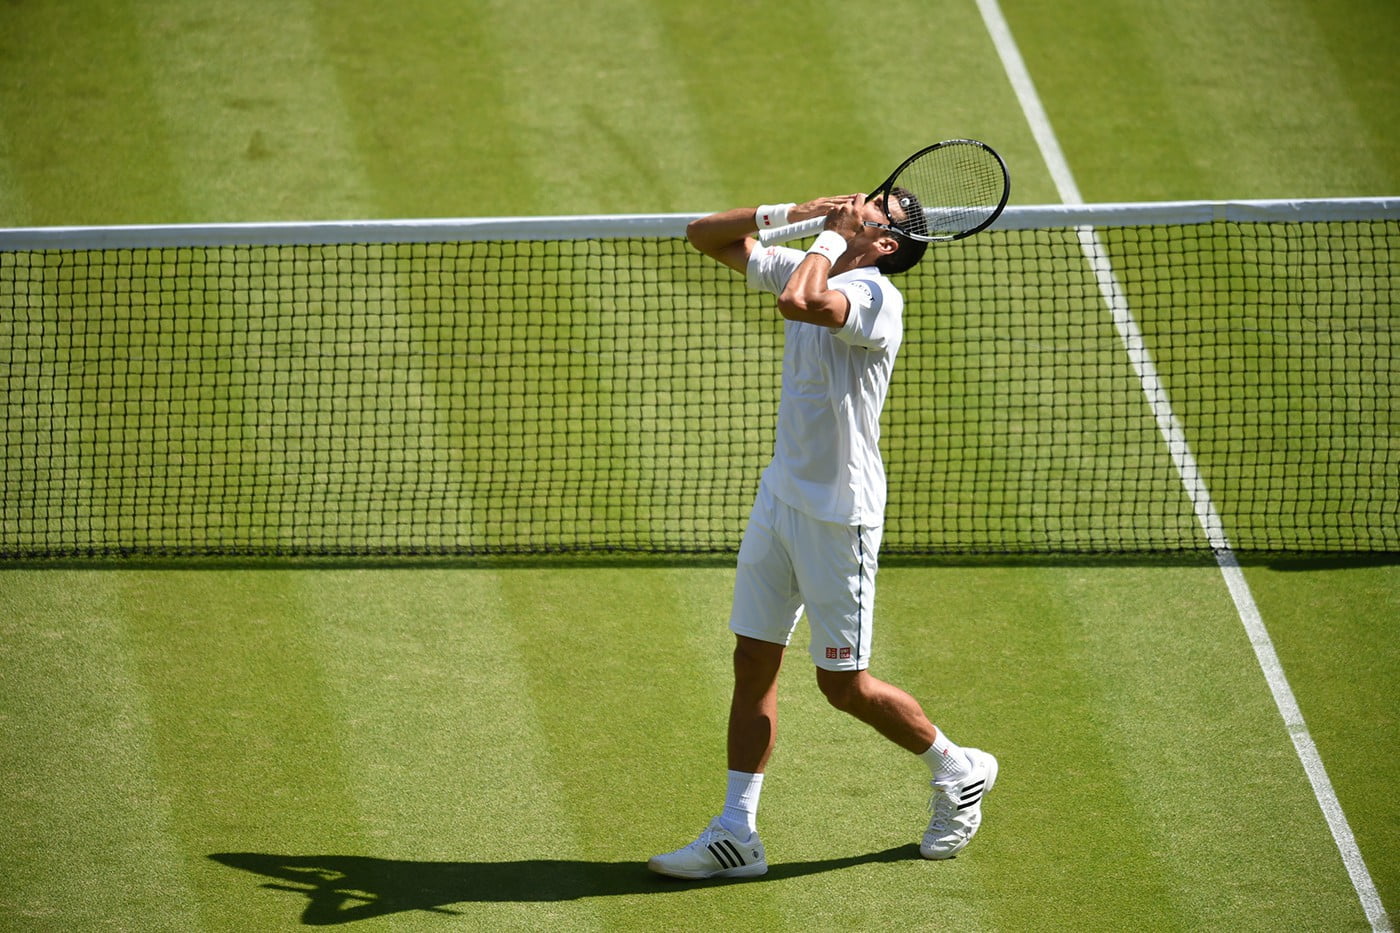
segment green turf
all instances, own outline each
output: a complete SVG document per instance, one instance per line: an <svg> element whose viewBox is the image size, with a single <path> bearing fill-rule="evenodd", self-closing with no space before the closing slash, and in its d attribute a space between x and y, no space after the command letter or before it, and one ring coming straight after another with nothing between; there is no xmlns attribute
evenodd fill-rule
<svg viewBox="0 0 1400 933"><path fill-rule="evenodd" d="M1364 918L1217 571L1191 566L983 565L888 566L882 574L877 672L914 690L955 738L995 750L1006 766L975 849L946 865L913 858L925 788L917 764L824 707L799 654L784 675L783 737L764 799L764 834L775 864L768 881L742 885L669 885L646 875L644 856L687 840L712 814L720 791L729 571L722 567L517 565L433 570L0 570L0 926L7 929L272 930L350 919L356 929L880 929L1364 929ZM702 210L872 185L871 170L927 138L969 134L993 140L1013 164L1016 204L1057 198L972 5L819 3L809 16L782 5L690 4L199 3L9 3L0 32L0 225ZM1087 200L1393 195L1400 186L1400 74L1392 64L1397 8L1379 0L1161 4L1006 0L1005 9ZM1400 905L1396 696L1396 566L1246 566L1246 574L1386 906Z"/></svg>
<svg viewBox="0 0 1400 933"><path fill-rule="evenodd" d="M152 914L152 928L275 929L303 921L388 913L417 928L427 909L450 910L475 927L668 928L715 925L741 908L763 927L848 928L848 916L826 907L836 891L861 926L925 926L925 910L970 929L1023 929L1061 920L1082 929L1111 929L1147 909L1161 928L1274 929L1305 913L1334 928L1352 923L1355 906L1287 742L1259 740L1282 729L1238 627L1209 568L995 568L950 574L895 566L883 575L880 659L887 674L920 693L944 727L1000 750L1005 773L991 799L998 807L976 854L937 866L912 855L927 789L921 765L825 708L804 662L785 671L784 735L765 796L766 842L777 858L770 880L746 887L685 886L651 878L636 858L700 827L714 804L729 638L714 622L727 608L727 569L632 570L11 572L4 608L7 667L25 672L9 699L20 722L50 722L48 731L5 727L8 824L17 827L4 903L8 915L80 925ZM41 819L19 819L33 800L48 800ZM1192 749L1231 763L1212 769Z"/></svg>
<svg viewBox="0 0 1400 933"><path fill-rule="evenodd" d="M1400 733L1400 708L1388 698L1400 667L1400 641L1394 634L1395 619L1400 618L1400 587L1394 565L1330 565L1326 563L1283 562L1250 575L1261 612L1267 622L1302 709L1370 871L1393 918L1395 898L1400 894L1400 816L1392 791L1393 757L1374 744L1376 736L1387 742Z"/></svg>
<svg viewBox="0 0 1400 933"><path fill-rule="evenodd" d="M1400 142L1393 131L1400 117L1400 74L1389 64L1387 48L1400 25L1400 9L1385 0L1242 0L1225 5L1199 0L1180 3L1084 2L1053 4L1008 0L1003 5L1087 201L1366 196L1400 191Z"/></svg>

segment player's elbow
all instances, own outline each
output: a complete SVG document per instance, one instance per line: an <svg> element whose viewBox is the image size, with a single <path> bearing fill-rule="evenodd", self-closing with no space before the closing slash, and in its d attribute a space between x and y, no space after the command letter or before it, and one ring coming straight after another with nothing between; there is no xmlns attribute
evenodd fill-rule
<svg viewBox="0 0 1400 933"><path fill-rule="evenodd" d="M686 228L686 237L690 245L699 252L712 258L719 258L719 254L724 243L716 239L712 226L703 218L689 223Z"/></svg>
<svg viewBox="0 0 1400 933"><path fill-rule="evenodd" d="M795 314L804 313L814 301L819 299L821 295L821 290L807 287L799 274L795 274L787 280L784 286L778 293L777 299L778 307L784 317L791 317Z"/></svg>
<svg viewBox="0 0 1400 933"><path fill-rule="evenodd" d="M786 320L804 320L809 314L809 304L805 297L786 289L778 296L777 307L779 312Z"/></svg>
<svg viewBox="0 0 1400 933"><path fill-rule="evenodd" d="M745 273L752 242L749 238L741 237L734 239L717 236L712 228L702 219L688 224L686 230L687 239L693 248L703 254L740 273Z"/></svg>
<svg viewBox="0 0 1400 933"><path fill-rule="evenodd" d="M711 218L699 218L688 223L686 229L686 237L691 246L702 253L711 256L715 256L732 244L733 240L719 231Z"/></svg>
<svg viewBox="0 0 1400 933"><path fill-rule="evenodd" d="M705 252L703 244L705 239L704 234L705 227L704 218L699 218L688 222L685 232L687 239L691 246L700 251Z"/></svg>

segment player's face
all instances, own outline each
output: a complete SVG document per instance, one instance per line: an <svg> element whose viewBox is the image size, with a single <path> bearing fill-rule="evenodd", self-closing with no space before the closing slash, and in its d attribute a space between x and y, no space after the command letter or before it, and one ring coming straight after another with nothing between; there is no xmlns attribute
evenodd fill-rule
<svg viewBox="0 0 1400 933"><path fill-rule="evenodd" d="M886 205L888 198L888 194L883 193L867 202L865 208L865 215L862 219L876 222L882 224L887 223L887 216Z"/></svg>
<svg viewBox="0 0 1400 933"><path fill-rule="evenodd" d="M861 211L862 224L861 236L873 241L889 235L888 226L892 220L897 221L904 216L897 202L892 203L893 218L887 215L885 206L888 195L882 193L875 198L866 201Z"/></svg>
<svg viewBox="0 0 1400 933"><path fill-rule="evenodd" d="M875 201L881 215L881 222L888 216L888 223L899 225L906 219L906 211L898 199L891 199L889 194L883 192Z"/></svg>

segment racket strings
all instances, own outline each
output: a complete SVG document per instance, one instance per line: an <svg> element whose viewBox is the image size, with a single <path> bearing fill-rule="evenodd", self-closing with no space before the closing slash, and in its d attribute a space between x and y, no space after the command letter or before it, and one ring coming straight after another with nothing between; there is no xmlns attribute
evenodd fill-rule
<svg viewBox="0 0 1400 933"><path fill-rule="evenodd" d="M888 211L892 224L911 236L923 239L938 239L961 235L980 228L1000 209L1006 191L1006 176L1001 162L993 152L978 145L944 145L912 160L892 181Z"/></svg>

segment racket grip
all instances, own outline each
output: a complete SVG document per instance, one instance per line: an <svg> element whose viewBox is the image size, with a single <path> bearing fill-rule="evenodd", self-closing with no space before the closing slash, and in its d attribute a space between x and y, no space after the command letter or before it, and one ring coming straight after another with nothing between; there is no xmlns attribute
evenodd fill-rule
<svg viewBox="0 0 1400 933"><path fill-rule="evenodd" d="M826 217L817 217L780 227L759 232L758 239L765 246L783 243L819 233L825 227Z"/></svg>

